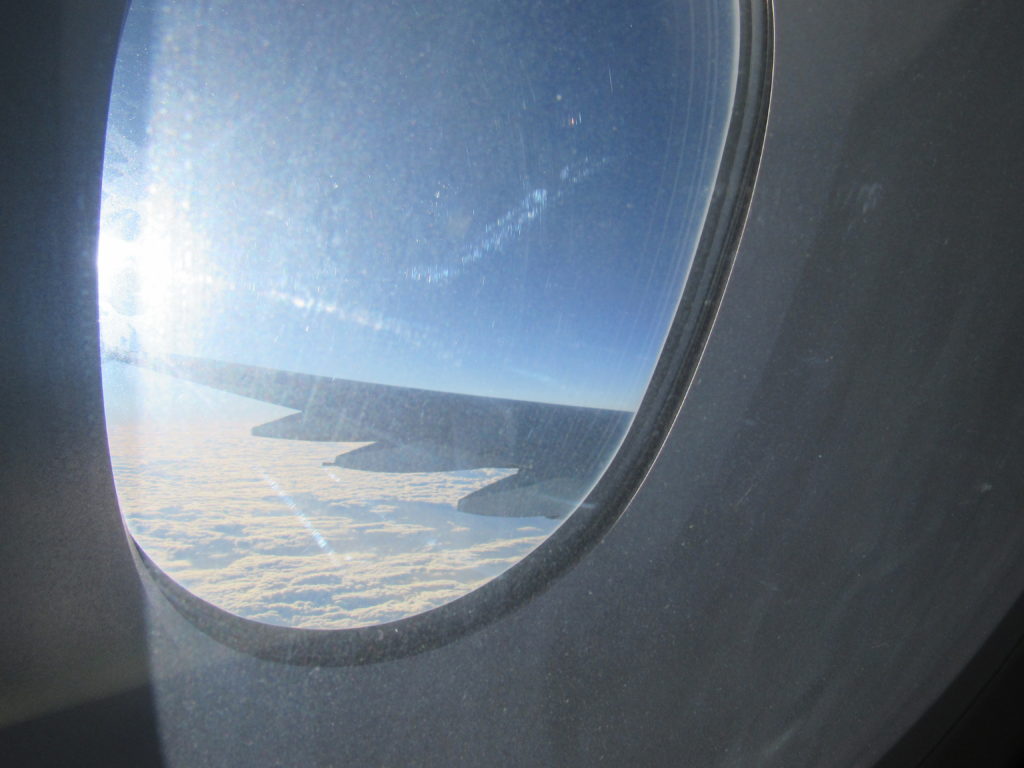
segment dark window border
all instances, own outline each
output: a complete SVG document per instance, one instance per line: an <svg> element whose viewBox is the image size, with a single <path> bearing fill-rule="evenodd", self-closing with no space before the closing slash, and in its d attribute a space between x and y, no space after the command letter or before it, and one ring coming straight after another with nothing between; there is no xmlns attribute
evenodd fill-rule
<svg viewBox="0 0 1024 768"><path fill-rule="evenodd" d="M141 575L154 581L174 608L201 631L229 647L267 660L298 665L343 666L376 663L421 653L444 645L506 615L548 587L554 579L576 564L617 522L655 460L681 406L707 342L733 264L745 221L759 165L767 122L774 47L771 0L740 0L737 86L721 162L706 219L681 300L647 391L629 430L613 461L583 504L546 541L517 564L479 588L445 605L393 622L351 629L310 629L275 626L236 616L199 598L170 578L135 544Z"/></svg>

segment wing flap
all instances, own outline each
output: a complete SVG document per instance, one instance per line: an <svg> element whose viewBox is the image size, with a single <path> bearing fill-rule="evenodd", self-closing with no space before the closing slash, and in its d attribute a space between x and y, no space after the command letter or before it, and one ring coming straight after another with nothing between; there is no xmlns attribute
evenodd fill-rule
<svg viewBox="0 0 1024 768"><path fill-rule="evenodd" d="M378 432L362 427L336 412L329 411L301 411L252 428L251 434L255 436L318 442L373 442L381 439L382 435Z"/></svg>

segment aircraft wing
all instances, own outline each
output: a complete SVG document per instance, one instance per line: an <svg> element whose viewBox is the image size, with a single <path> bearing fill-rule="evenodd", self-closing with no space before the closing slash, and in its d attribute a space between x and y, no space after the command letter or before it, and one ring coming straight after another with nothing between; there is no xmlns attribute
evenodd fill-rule
<svg viewBox="0 0 1024 768"><path fill-rule="evenodd" d="M517 473L491 484L459 500L460 511L485 515L562 517L571 512L588 490L627 428L632 415L628 412L459 394L346 380L184 356L153 358L111 352L107 357L236 394L293 409L298 412L252 428L253 436L329 442L367 442L371 444L338 456L333 463L342 468L379 472L440 472L490 467L518 469Z"/></svg>

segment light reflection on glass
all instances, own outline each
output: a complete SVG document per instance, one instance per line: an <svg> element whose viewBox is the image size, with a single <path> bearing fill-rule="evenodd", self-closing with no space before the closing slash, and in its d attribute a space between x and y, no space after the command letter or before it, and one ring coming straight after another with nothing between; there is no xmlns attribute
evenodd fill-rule
<svg viewBox="0 0 1024 768"><path fill-rule="evenodd" d="M735 82L736 8L707 0L652 6L593 3L581 8L450 2L436 8L356 2L285 5L270 1L249 3L133 2L117 67L108 136L99 260L100 306L108 432L120 502L134 537L159 566L198 596L245 617L291 626L348 627L394 620L445 604L499 574L536 548L582 500L611 459L643 394L679 298L717 172Z"/></svg>

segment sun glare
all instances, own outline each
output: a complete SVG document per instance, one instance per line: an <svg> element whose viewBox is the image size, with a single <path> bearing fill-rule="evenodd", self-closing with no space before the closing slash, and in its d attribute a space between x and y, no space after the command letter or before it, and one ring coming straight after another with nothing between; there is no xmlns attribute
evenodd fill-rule
<svg viewBox="0 0 1024 768"><path fill-rule="evenodd" d="M145 227L134 240L125 239L115 224L105 221L101 226L97 259L98 285L101 320L101 336L104 348L112 351L153 353L172 349L187 341L197 317L177 305L187 281L182 270L176 266L176 255L168 235L155 233ZM173 238L186 244L189 238Z"/></svg>

